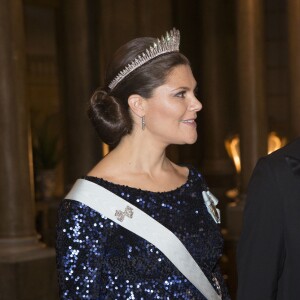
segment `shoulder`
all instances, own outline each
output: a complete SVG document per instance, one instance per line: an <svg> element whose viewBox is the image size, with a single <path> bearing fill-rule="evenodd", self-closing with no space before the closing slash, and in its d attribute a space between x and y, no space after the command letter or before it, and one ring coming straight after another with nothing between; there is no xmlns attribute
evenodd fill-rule
<svg viewBox="0 0 300 300"><path fill-rule="evenodd" d="M171 164L178 174L183 177L188 177L188 176L190 172L190 168L186 165L182 164L183 165L174 164L176 163L171 162Z"/></svg>
<svg viewBox="0 0 300 300"><path fill-rule="evenodd" d="M68 212L70 212L76 210L83 210L87 208L85 205L77 201L71 199L65 198L61 200L59 207L59 211Z"/></svg>
<svg viewBox="0 0 300 300"><path fill-rule="evenodd" d="M92 177L97 178L101 178L105 179L109 181L116 176L116 174L120 173L120 171L117 164L116 163L115 164L113 159L109 159L108 156L110 155L108 155L103 158L88 172L86 176L91 178Z"/></svg>
<svg viewBox="0 0 300 300"><path fill-rule="evenodd" d="M289 145L288 147L284 147L266 156L262 157L258 160L256 165L252 173L247 189L247 198L247 202L253 202L261 204L265 202L271 202L274 206L275 199L282 199L287 182L290 180L292 174L286 160L287 153L289 153ZM250 199L252 201L248 201Z"/></svg>
<svg viewBox="0 0 300 300"><path fill-rule="evenodd" d="M179 164L174 164L174 163L172 164L179 168L180 168L186 172L187 174L191 172L195 173L200 174L200 172L198 168L192 164L187 163Z"/></svg>
<svg viewBox="0 0 300 300"><path fill-rule="evenodd" d="M99 238L104 239L109 235L113 234L118 227L117 223L112 223L108 218L84 204L74 200L68 199L63 199L60 205L57 217L56 230L56 234L57 244L60 244L60 246L67 245L69 241L74 241L78 238L83 242L88 244L88 241L79 237L83 237L85 233L88 239L92 241Z"/></svg>
<svg viewBox="0 0 300 300"><path fill-rule="evenodd" d="M186 164L185 166L188 168L189 172L190 173L195 176L202 179L203 180L204 180L204 176L199 168L191 164Z"/></svg>
<svg viewBox="0 0 300 300"><path fill-rule="evenodd" d="M264 176L268 175L270 177L274 176L274 178L278 176L278 180L284 180L283 176L286 171L288 175L290 172L289 167L285 159L290 156L297 158L300 158L300 137L285 146L279 149L268 155L262 157L258 160L252 175L251 177L260 175Z"/></svg>
<svg viewBox="0 0 300 300"><path fill-rule="evenodd" d="M194 183L196 186L201 187L201 190L209 190L209 188L204 176L200 170L195 166L191 164L186 164L184 165L188 170L188 181Z"/></svg>
<svg viewBox="0 0 300 300"><path fill-rule="evenodd" d="M250 178L248 186L248 198L252 191L256 192L260 190L262 194L266 195L267 194L273 194L277 193L279 186L281 186L285 180L284 175L288 172L288 167L282 154L282 151L273 153L266 156L262 157L258 160Z"/></svg>
<svg viewBox="0 0 300 300"><path fill-rule="evenodd" d="M70 199L63 199L60 204L59 206L58 213L58 222L61 223L76 223L78 222L83 224L103 219L103 216L98 212L94 210L90 207L78 201Z"/></svg>
<svg viewBox="0 0 300 300"><path fill-rule="evenodd" d="M262 157L258 160L253 173L262 172L270 172L273 174L277 172L278 171L282 172L283 169L287 167L286 160L286 156L299 157L300 159L300 138L297 139L289 143L283 147L275 151L268 155Z"/></svg>
<svg viewBox="0 0 300 300"><path fill-rule="evenodd" d="M172 162L173 167L175 168L177 172L183 176L188 177L192 177L190 176L197 177L202 177L202 175L200 171L197 167L192 164L185 163L181 164L176 164Z"/></svg>
<svg viewBox="0 0 300 300"><path fill-rule="evenodd" d="M265 157L266 158L271 161L274 161L279 160L286 157L287 156L292 156L298 158L300 158L300 137L292 141L283 147Z"/></svg>

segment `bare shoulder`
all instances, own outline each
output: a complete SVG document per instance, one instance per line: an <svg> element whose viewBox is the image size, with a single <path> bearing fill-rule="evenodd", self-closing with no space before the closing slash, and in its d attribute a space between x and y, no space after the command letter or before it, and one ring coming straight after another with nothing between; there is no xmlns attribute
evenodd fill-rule
<svg viewBox="0 0 300 300"><path fill-rule="evenodd" d="M86 175L104 179L115 184L130 186L134 188L138 188L143 190L159 192L173 190L181 186L186 182L189 175L189 168L184 166L180 166L174 163L169 164L169 167L162 169L158 172L150 173L135 169L129 166L131 165L116 159L113 155L110 157L105 157Z"/></svg>
<svg viewBox="0 0 300 300"><path fill-rule="evenodd" d="M178 175L183 177L186 178L188 177L189 173L189 168L185 166L181 166L176 164L172 162L171 163L172 165L175 170L178 174Z"/></svg>
<svg viewBox="0 0 300 300"><path fill-rule="evenodd" d="M97 163L87 174L87 176L91 176L101 178L109 181L115 177L119 172L119 169L117 164L112 160L108 159L105 157Z"/></svg>

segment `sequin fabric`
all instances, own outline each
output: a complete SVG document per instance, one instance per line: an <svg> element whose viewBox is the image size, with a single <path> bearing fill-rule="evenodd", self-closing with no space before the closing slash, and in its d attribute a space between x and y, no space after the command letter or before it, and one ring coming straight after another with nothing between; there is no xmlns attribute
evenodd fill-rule
<svg viewBox="0 0 300 300"><path fill-rule="evenodd" d="M92 300L133 299L145 300L152 299L177 299L202 300L206 299L178 270L156 247L140 237L117 224L85 205L71 199L64 199L61 203L58 216L56 249L57 253L57 265L60 293L60 299L88 299ZM217 225L207 211L202 196L202 191L207 188L201 175L195 168L190 168L188 179L181 187L169 192L151 192L112 183L100 178L85 176L84 179L94 182L111 191L142 210L168 228L181 240L217 291L215 276L220 286L223 299L230 299L218 265L218 261L222 254L223 240Z"/></svg>

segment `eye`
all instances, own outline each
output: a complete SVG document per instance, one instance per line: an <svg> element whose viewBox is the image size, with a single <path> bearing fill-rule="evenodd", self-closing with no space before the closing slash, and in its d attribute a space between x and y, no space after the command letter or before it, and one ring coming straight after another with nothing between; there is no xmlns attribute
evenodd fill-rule
<svg viewBox="0 0 300 300"><path fill-rule="evenodd" d="M178 93L174 96L176 97L183 98L185 98L186 92L187 91L182 91Z"/></svg>

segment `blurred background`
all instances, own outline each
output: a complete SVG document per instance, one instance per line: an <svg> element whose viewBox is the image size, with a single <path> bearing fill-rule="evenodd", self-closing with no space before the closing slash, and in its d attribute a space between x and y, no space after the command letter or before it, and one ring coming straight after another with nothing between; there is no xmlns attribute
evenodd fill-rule
<svg viewBox="0 0 300 300"><path fill-rule="evenodd" d="M57 209L60 201L78 177L84 174L109 151L109 147L101 142L90 125L86 112L88 101L95 89L102 84L106 65L115 50L130 39L141 36L159 37L175 26L181 31L181 51L190 59L195 77L199 86L198 98L203 104L203 109L197 117L199 140L192 146L171 146L168 150L169 157L178 163L191 163L197 166L205 176L212 191L220 200L222 215L222 231L224 238L224 253L221 264L231 295L234 300L237 283L235 260L236 247L241 229L242 215L249 178L258 158L279 148L300 134L300 0L60 0L1 0L0 5L0 300L53 300L58 298L55 264L55 226Z"/></svg>

